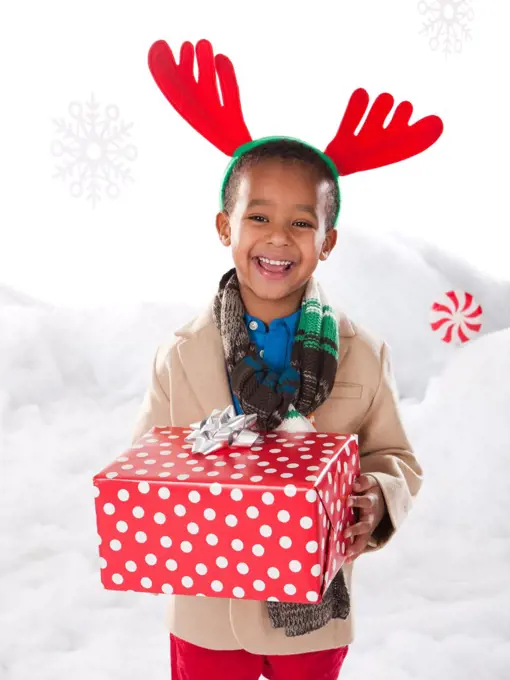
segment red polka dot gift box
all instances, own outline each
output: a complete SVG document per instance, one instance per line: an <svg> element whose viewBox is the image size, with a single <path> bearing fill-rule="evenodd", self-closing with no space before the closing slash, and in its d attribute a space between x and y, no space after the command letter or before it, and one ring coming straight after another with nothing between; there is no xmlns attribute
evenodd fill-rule
<svg viewBox="0 0 510 680"><path fill-rule="evenodd" d="M95 499L102 583L105 589L304 603L317 603L343 563L347 548L354 539L345 539L344 531L354 520L354 511L346 505L359 469L358 443L355 435L274 432L261 434L251 445L228 441L211 453L194 452L197 446L189 441L192 429L172 428L154 428L135 445L94 477Z"/></svg>

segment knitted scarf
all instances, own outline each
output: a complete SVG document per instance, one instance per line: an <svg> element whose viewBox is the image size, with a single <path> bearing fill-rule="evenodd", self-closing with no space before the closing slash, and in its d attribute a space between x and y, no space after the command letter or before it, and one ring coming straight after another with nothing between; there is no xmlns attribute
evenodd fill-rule
<svg viewBox="0 0 510 680"><path fill-rule="evenodd" d="M246 311L242 299L236 270L232 269L222 277L213 307L214 320L221 335L230 383L244 413L257 415L258 429L263 430L308 431L315 429L310 422L313 413L329 396L335 380L338 360L339 340L338 325L334 312L325 299L323 291L314 278L309 281L302 300L300 319L292 349L290 365L281 375L274 373L258 355L255 344L250 341L244 318ZM319 604L304 604L267 602L269 617L273 628L284 628L286 636L291 637L305 634L321 628L334 618L347 618L350 610L350 600L342 569L340 570Z"/></svg>

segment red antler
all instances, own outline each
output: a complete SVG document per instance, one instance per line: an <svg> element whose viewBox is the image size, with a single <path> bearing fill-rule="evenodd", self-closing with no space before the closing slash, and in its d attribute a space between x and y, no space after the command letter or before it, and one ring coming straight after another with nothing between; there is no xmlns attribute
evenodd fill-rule
<svg viewBox="0 0 510 680"><path fill-rule="evenodd" d="M170 103L185 120L212 144L229 156L241 145L252 140L244 120L239 95L239 91L234 68L230 60L226 56L219 54L214 56L211 42L202 39L196 45L196 54L199 70L198 83L195 79L193 70L195 49L190 41L183 43L180 53L180 61L178 65L170 48L164 40L159 40L152 45L148 54L149 68L159 88ZM223 101L223 106L220 101L216 79L218 75Z"/></svg>
<svg viewBox="0 0 510 680"><path fill-rule="evenodd" d="M366 112L370 98L364 89L358 89L352 95L336 135L324 152L335 162L340 175L346 175L399 162L425 151L437 141L443 130L442 120L436 115L427 116L409 126L409 121L414 108L410 102L404 101L398 105L388 125L383 127L384 123L394 104L394 98L388 93L378 95L359 133L354 133Z"/></svg>

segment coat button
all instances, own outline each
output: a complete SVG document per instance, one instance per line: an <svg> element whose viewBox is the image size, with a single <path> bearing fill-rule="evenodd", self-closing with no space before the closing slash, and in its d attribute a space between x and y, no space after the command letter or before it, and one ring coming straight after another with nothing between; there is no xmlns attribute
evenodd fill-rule
<svg viewBox="0 0 510 680"><path fill-rule="evenodd" d="M256 321L252 320L249 324L249 329L253 331L257 330L258 328L258 324Z"/></svg>
<svg viewBox="0 0 510 680"><path fill-rule="evenodd" d="M264 350L262 350L264 349L260 350L259 354L260 358L263 358L264 356Z"/></svg>

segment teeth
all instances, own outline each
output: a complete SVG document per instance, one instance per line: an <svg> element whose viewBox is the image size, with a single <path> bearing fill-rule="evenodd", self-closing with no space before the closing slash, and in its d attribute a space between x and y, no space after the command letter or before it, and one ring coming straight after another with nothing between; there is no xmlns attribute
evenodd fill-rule
<svg viewBox="0 0 510 680"><path fill-rule="evenodd" d="M279 266L287 266L291 264L293 263L290 261L285 261L273 260L263 257L259 257L259 261L269 264Z"/></svg>

